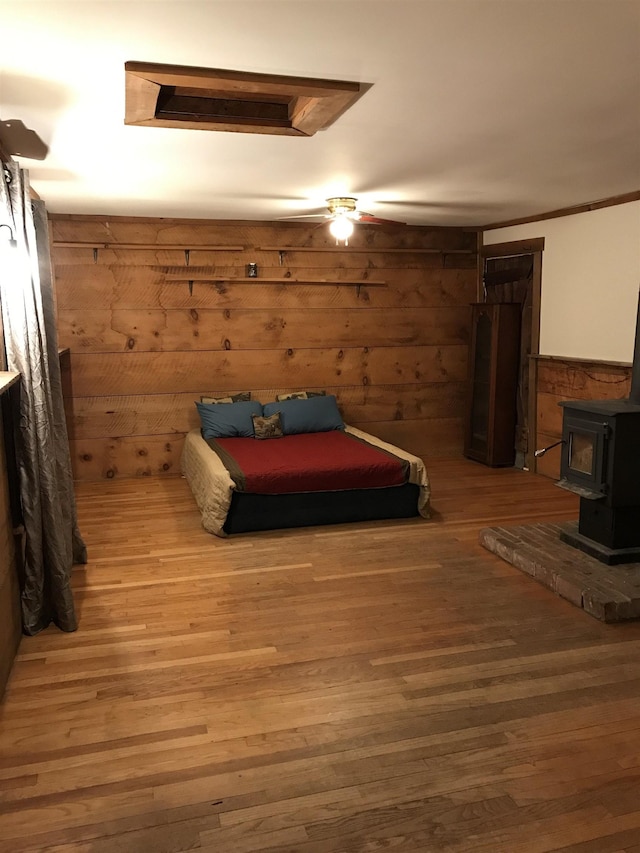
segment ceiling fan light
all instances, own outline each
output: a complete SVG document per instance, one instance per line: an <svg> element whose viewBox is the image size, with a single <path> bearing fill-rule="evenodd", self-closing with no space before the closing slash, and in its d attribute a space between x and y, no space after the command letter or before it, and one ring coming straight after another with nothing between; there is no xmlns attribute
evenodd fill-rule
<svg viewBox="0 0 640 853"><path fill-rule="evenodd" d="M353 233L354 227L353 221L347 215L339 215L332 219L329 225L329 232L338 240L343 240L346 242Z"/></svg>

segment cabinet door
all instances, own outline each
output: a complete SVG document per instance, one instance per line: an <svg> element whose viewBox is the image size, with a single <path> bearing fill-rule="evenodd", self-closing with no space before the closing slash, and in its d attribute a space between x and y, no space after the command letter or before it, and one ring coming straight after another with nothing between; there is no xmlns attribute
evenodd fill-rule
<svg viewBox="0 0 640 853"><path fill-rule="evenodd" d="M515 463L515 450L516 403L520 341L520 305L512 303L472 304L472 326L469 357L467 414L464 451L466 456L492 466L509 466Z"/></svg>
<svg viewBox="0 0 640 853"><path fill-rule="evenodd" d="M20 594L16 569L13 527L9 496L3 427L2 408L0 408L0 699L3 693L21 637Z"/></svg>

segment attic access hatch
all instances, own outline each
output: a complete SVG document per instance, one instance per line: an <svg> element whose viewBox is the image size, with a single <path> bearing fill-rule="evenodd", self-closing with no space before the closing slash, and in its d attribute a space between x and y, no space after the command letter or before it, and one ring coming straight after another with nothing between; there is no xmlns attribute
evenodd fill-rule
<svg viewBox="0 0 640 853"><path fill-rule="evenodd" d="M217 69L134 62L125 62L126 101L125 106L125 125L303 136L307 137L329 126L370 87L363 84L341 81L260 74Z"/></svg>

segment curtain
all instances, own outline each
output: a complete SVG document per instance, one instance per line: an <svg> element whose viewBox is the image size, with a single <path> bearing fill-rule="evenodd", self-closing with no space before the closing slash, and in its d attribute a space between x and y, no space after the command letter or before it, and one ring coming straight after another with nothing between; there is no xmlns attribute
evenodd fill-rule
<svg viewBox="0 0 640 853"><path fill-rule="evenodd" d="M75 631L77 623L70 581L72 564L86 562L86 549L78 528L61 383L46 209L42 201L31 201L28 174L15 163L3 164L4 174L0 191L0 221L11 226L18 247L5 251L0 264L0 294L7 368L21 373L20 401L15 441L21 506L25 533L21 597L24 634L34 635L52 622L65 631Z"/></svg>

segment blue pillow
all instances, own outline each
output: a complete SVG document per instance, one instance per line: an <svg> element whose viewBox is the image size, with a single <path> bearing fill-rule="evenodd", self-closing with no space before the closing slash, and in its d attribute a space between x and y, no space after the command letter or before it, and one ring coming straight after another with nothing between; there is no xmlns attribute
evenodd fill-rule
<svg viewBox="0 0 640 853"><path fill-rule="evenodd" d="M285 435L291 434L328 431L339 429L344 429L344 423L338 409L335 396L331 395L302 399L292 399L269 403L264 405L263 410L264 416L270 416L276 412L280 412L283 431Z"/></svg>
<svg viewBox="0 0 640 853"><path fill-rule="evenodd" d="M243 401L231 403L207 404L195 402L200 416L202 429L203 438L246 437L253 437L254 431L252 415L262 415L262 404L257 401Z"/></svg>

